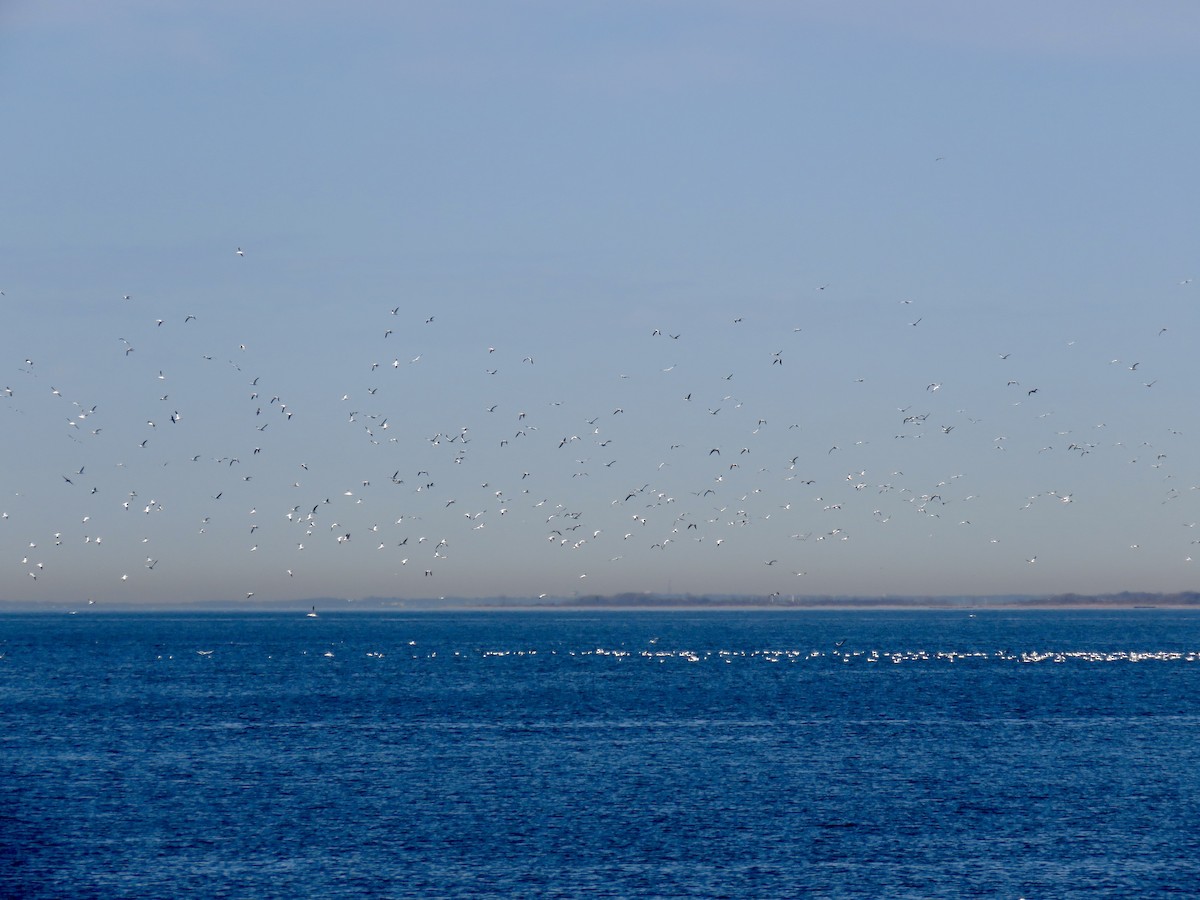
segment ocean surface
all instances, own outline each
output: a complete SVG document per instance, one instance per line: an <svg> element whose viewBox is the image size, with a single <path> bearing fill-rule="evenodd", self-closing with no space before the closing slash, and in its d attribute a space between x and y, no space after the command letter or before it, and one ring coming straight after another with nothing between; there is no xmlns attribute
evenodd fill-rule
<svg viewBox="0 0 1200 900"><path fill-rule="evenodd" d="M1200 885L1200 612L1136 611L718 612L267 614L0 615L0 897L436 897L1031 898L1195 896Z"/></svg>

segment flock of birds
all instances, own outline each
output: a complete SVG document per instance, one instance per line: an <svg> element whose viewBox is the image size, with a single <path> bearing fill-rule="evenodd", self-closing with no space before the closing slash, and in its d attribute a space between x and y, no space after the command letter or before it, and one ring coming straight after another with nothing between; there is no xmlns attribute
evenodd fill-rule
<svg viewBox="0 0 1200 900"><path fill-rule="evenodd" d="M829 576L900 559L918 533L949 554L1000 553L998 569L1035 564L1080 522L1062 517L1076 507L1088 457L1121 458L1130 488L1186 525L1171 552L1179 564L1191 563L1197 471L1180 428L1164 425L1141 435L1061 413L1068 392L1030 380L1020 348L996 348L970 364L970 378L892 379L863 358L843 353L836 399L827 403L807 361L819 353L807 323L753 325L743 313L706 326L692 349L686 319L654 324L632 310L628 352L594 354L586 337L567 347L552 336L478 343L438 329L465 325L455 310L381 303L357 352L326 361L311 382L279 368L280 349L259 353L264 335L237 335L214 311L149 312L133 294L118 294L123 321L140 323L130 332L95 337L102 369L82 377L63 360L17 359L0 394L6 433L26 442L27 471L10 468L8 494L0 503L0 599L59 598L75 589L100 598L172 598L189 579L214 600L319 596L338 584L397 597L509 594L546 598L596 592L687 590L805 595L815 575L832 595ZM1128 423L1136 422L1136 391L1162 391L1153 356L1093 362L1100 404L1110 397ZM887 323L902 337L927 329L933 312L901 298ZM1149 332L1168 353L1170 329L1158 325ZM863 383L884 383L886 390L854 395Z"/></svg>

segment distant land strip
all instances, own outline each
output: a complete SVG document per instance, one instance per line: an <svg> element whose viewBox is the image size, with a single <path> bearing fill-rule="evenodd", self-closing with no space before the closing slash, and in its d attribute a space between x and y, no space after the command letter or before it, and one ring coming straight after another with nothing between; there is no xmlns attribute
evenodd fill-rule
<svg viewBox="0 0 1200 900"><path fill-rule="evenodd" d="M801 609L819 610L920 609L1064 609L1079 608L1136 609L1141 608L1200 609L1200 592L1156 593L1126 591L1107 594L1064 593L1051 595L933 596L737 595L635 593L530 598L502 596L483 597L401 598L371 597L356 599L327 597L298 600L226 601L218 600L180 604L165 602L56 602L0 599L0 612L129 611L277 611L364 612L394 610L421 611L454 610L596 610Z"/></svg>

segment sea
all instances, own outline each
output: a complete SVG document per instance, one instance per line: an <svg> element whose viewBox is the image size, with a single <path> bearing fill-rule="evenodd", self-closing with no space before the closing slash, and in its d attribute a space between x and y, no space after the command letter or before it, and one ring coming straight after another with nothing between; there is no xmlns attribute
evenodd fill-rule
<svg viewBox="0 0 1200 900"><path fill-rule="evenodd" d="M1200 888L1200 611L1124 610L361 612L7 614L0 616L0 896L26 898L792 898L1072 898L1196 896Z"/></svg>

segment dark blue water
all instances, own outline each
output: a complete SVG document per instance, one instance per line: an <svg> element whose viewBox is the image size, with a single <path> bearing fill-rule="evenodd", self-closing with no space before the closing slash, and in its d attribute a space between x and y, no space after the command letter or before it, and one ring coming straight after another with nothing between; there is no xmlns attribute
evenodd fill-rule
<svg viewBox="0 0 1200 900"><path fill-rule="evenodd" d="M1200 615L1141 609L1131 612L692 613L336 615L108 615L0 616L0 895L16 897L1016 897L1195 896L1200 873Z"/></svg>

